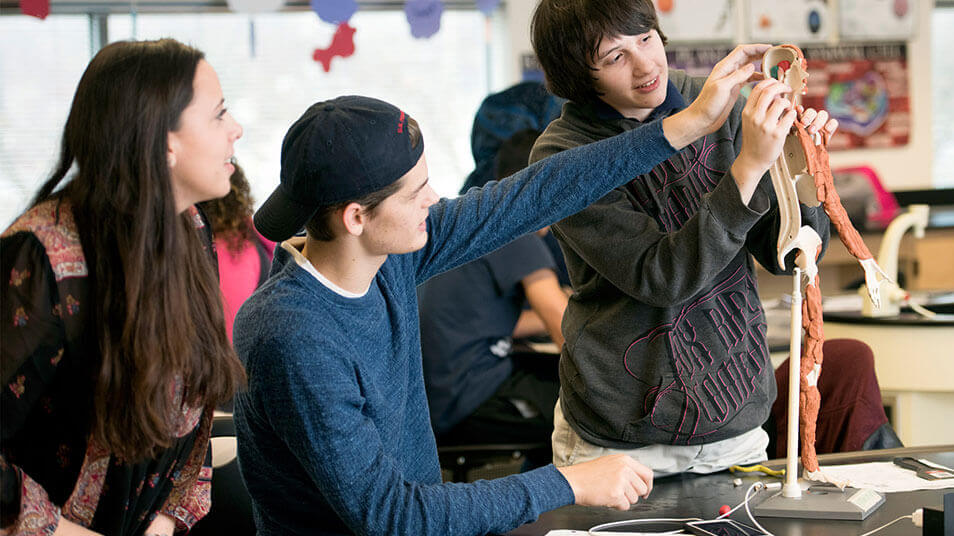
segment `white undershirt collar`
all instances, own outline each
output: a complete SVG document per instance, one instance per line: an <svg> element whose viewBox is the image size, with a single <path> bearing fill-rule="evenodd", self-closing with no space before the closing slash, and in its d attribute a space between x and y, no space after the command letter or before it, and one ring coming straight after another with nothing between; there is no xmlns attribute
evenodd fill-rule
<svg viewBox="0 0 954 536"><path fill-rule="evenodd" d="M360 298L366 295L368 291L367 289L362 293L357 293L346 290L334 283L318 271L303 254L288 241L281 242L281 247L292 255L297 264L314 277L324 286L330 290L346 298Z"/></svg>

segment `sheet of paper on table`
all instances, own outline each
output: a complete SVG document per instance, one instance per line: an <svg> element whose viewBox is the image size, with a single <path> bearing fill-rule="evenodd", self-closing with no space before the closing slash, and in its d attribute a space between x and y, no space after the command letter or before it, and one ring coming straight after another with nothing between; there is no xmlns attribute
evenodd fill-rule
<svg viewBox="0 0 954 536"><path fill-rule="evenodd" d="M868 463L828 466L822 466L822 471L828 475L838 480L848 481L851 487L863 489L870 489L886 493L950 488L954 488L954 479L947 479L930 481L918 477L914 471L900 467L891 462L872 462ZM922 460L930 465L950 471L950 469L928 461Z"/></svg>

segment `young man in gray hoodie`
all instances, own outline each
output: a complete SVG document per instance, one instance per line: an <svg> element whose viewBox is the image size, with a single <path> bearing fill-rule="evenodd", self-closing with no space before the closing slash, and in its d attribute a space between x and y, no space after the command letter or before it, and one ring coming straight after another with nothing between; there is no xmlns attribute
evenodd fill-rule
<svg viewBox="0 0 954 536"><path fill-rule="evenodd" d="M745 99L739 98L718 130L691 143L646 174L641 174L585 209L551 227L564 252L574 291L562 323L565 343L560 363L561 392L555 415L554 460L559 467L611 453L626 453L653 469L656 475L688 471L704 473L765 459L768 437L762 428L776 394L752 256L772 273L782 273L776 259L778 208L767 171L776 158L774 133L765 127L775 119L796 113L786 109L781 99L744 109ZM702 80L668 68L662 33L651 0L542 0L534 13L531 38L552 93L570 100L536 143L531 162L644 126L686 108L705 91ZM803 210L802 220L817 230L827 246L828 220L821 207ZM833 133L838 124L824 113L806 109L801 118L813 132L823 128ZM756 99L761 89L757 85L749 99Z"/></svg>

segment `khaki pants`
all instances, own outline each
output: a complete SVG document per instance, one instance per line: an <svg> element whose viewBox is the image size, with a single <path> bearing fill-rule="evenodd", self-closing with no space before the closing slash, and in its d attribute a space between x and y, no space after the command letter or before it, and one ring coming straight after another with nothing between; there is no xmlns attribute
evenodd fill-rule
<svg viewBox="0 0 954 536"><path fill-rule="evenodd" d="M766 449L769 439L767 434L761 427L757 427L739 436L710 444L698 445L662 445L656 444L634 449L625 450L602 447L585 441L571 428L564 417L558 400L554 412L554 431L552 435L553 463L558 467L565 466L587 461L610 454L626 454L653 470L655 478L681 472L710 473L726 469L731 466L752 464L766 459Z"/></svg>

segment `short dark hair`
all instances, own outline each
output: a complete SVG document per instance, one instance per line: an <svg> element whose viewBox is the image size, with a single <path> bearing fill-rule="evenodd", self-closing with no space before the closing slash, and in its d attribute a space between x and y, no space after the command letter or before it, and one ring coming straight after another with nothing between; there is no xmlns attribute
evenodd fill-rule
<svg viewBox="0 0 954 536"><path fill-rule="evenodd" d="M502 143L495 158L495 179L499 180L514 174L528 166L530 152L540 132L534 129L525 129L519 131Z"/></svg>
<svg viewBox="0 0 954 536"><path fill-rule="evenodd" d="M386 199L398 191L403 183L399 179L390 184L358 199L350 200L320 207L305 225L306 232L310 238L320 241L333 241L335 236L331 222L331 218L334 213L351 203L357 203L366 209L372 216L376 208ZM408 134L412 148L416 148L422 141L423 137L418 122L408 115L407 118Z"/></svg>
<svg viewBox="0 0 954 536"><path fill-rule="evenodd" d="M639 35L655 29L664 44L668 41L660 28L654 5L651 0L541 0L534 12L531 23L531 38L534 51L543 69L548 89L555 95L583 104L594 101L602 95L595 88L592 64L596 57L601 40L607 36Z"/></svg>

